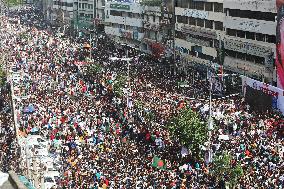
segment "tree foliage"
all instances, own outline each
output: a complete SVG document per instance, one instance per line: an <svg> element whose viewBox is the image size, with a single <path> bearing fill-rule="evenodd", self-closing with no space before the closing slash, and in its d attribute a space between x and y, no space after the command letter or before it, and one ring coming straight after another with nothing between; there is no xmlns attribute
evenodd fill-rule
<svg viewBox="0 0 284 189"><path fill-rule="evenodd" d="M22 2L22 0L4 0L4 3L9 6L13 6L20 5Z"/></svg>
<svg viewBox="0 0 284 189"><path fill-rule="evenodd" d="M5 82L6 82L6 74L2 67L2 65L0 65L0 87L4 86Z"/></svg>
<svg viewBox="0 0 284 189"><path fill-rule="evenodd" d="M238 182L239 180L243 175L243 170L240 164L238 162L237 164L233 166L232 161L233 159L231 155L227 152L223 152L223 153L216 155L213 160L212 172L211 172L218 182L219 181L224 181L228 180L230 185L230 188L234 188Z"/></svg>
<svg viewBox="0 0 284 189"><path fill-rule="evenodd" d="M176 138L180 141L183 146L187 147L195 158L200 158L201 156L201 145L205 145L204 144L207 140L207 134L208 136L207 128L206 124L200 121L200 119L197 113L192 111L193 110L186 108L182 108L184 109L181 109L177 116L176 116L172 118L171 119L167 125L172 137Z"/></svg>
<svg viewBox="0 0 284 189"><path fill-rule="evenodd" d="M127 77L126 75L119 74L116 78L113 85L114 93L118 96L120 97L123 96L123 89L125 85L126 83L127 85Z"/></svg>
<svg viewBox="0 0 284 189"><path fill-rule="evenodd" d="M89 64L88 66L87 64L86 70L86 74L90 76L94 77L102 73L103 69L103 67L99 64Z"/></svg>

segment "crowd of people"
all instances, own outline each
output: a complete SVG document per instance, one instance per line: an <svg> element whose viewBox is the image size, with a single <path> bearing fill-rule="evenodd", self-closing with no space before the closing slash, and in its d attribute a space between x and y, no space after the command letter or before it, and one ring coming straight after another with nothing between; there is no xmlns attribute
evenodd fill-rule
<svg viewBox="0 0 284 189"><path fill-rule="evenodd" d="M214 177L210 173L211 164L202 160L192 159L190 155L183 157L181 153L182 145L177 141L173 140L165 126L169 118L177 114L180 103L184 102L193 110L199 113L201 119L207 120L209 113L209 102L180 94L171 86L175 85L176 76L165 75L151 67L150 60L142 56L133 61L129 82L131 95L116 96L113 86L118 74L127 74L127 66L123 62L119 65L109 60L109 55L118 57L123 56L124 50L119 49L103 36L97 40L97 45L91 58L98 64L105 66L103 73L97 76L84 77L81 70L77 65L89 55L89 49L83 49L83 44L67 38L62 38L40 29L15 22L11 22L8 18L2 17L0 26L6 30L1 32L2 43L1 48L9 51L13 62L21 76L21 82L14 83L15 95L27 97L21 100L15 99L17 119L16 123L19 135L23 137L32 134L34 128L52 144L51 148L57 148L62 162L61 172L62 176L57 182L57 188L91 188L101 189L112 188L154 188L220 188ZM240 162L244 171L244 175L237 184L243 189L252 188L284 188L283 134L277 130L283 122L283 118L280 114L272 113L261 114L250 110L252 109L238 96L227 99L213 100L213 116L216 127L212 135L213 152L228 151L234 158L234 162ZM3 162L6 169L16 168L18 155L16 148L15 135L12 124L12 112L1 115L1 157L5 157ZM208 89L205 82L196 77L190 87L203 91L201 96L206 96ZM152 166L152 160L156 155L167 162L167 169L158 169ZM230 135L230 140L219 140L220 135ZM127 55L140 54L135 50L130 48ZM153 114L153 119L146 118L149 112ZM3 97L8 101L8 93ZM55 145L58 141L62 145ZM142 107L137 107L138 102ZM186 95L195 95L191 93Z"/></svg>

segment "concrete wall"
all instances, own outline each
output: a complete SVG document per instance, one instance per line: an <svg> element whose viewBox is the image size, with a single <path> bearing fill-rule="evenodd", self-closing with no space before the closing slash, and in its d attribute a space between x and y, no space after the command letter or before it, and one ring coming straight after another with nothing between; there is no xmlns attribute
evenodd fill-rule
<svg viewBox="0 0 284 189"><path fill-rule="evenodd" d="M276 0L224 0L224 2L223 7L226 8L232 9L247 10L253 11L268 12L276 13L277 12L276 7Z"/></svg>

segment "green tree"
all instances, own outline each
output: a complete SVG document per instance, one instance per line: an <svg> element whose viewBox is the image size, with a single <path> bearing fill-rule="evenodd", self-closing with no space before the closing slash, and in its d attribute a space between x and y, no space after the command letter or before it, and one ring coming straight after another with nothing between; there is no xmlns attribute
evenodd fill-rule
<svg viewBox="0 0 284 189"><path fill-rule="evenodd" d="M211 169L211 174L216 178L217 182L221 181L226 181L227 178L229 183L230 188L234 188L237 184L239 180L243 175L243 170L240 164L238 162L234 167L232 164L233 157L227 152L223 152L223 153L216 155L215 156L213 160L213 165Z"/></svg>
<svg viewBox="0 0 284 189"><path fill-rule="evenodd" d="M0 65L0 87L4 86L5 82L6 82L6 74L2 67L2 65Z"/></svg>
<svg viewBox="0 0 284 189"><path fill-rule="evenodd" d="M22 2L22 0L4 0L4 3L9 6L16 6L21 4Z"/></svg>
<svg viewBox="0 0 284 189"><path fill-rule="evenodd" d="M170 120L167 125L172 137L178 139L181 143L183 145L190 149L193 156L194 157L199 159L201 156L201 145L205 145L204 144L207 140L208 131L206 124L200 121L200 119L197 113L192 111L193 110L186 108L182 108L179 113Z"/></svg>
<svg viewBox="0 0 284 189"><path fill-rule="evenodd" d="M127 85L127 76L125 75L120 75L122 74L118 75L117 75L113 85L114 92L116 95L120 97L123 96L123 89L125 85L126 83Z"/></svg>
<svg viewBox="0 0 284 189"><path fill-rule="evenodd" d="M88 66L87 64L86 70L86 74L92 77L95 77L101 74L103 70L103 67L99 64L89 64Z"/></svg>

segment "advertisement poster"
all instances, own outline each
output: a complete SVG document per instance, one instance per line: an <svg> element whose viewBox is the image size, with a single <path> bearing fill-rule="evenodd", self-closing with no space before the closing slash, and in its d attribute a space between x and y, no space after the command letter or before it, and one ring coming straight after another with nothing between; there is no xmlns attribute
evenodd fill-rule
<svg viewBox="0 0 284 189"><path fill-rule="evenodd" d="M277 12L277 19L276 38L276 58L277 76L277 80L278 78L277 84L279 88L284 89L284 0L276 0Z"/></svg>

